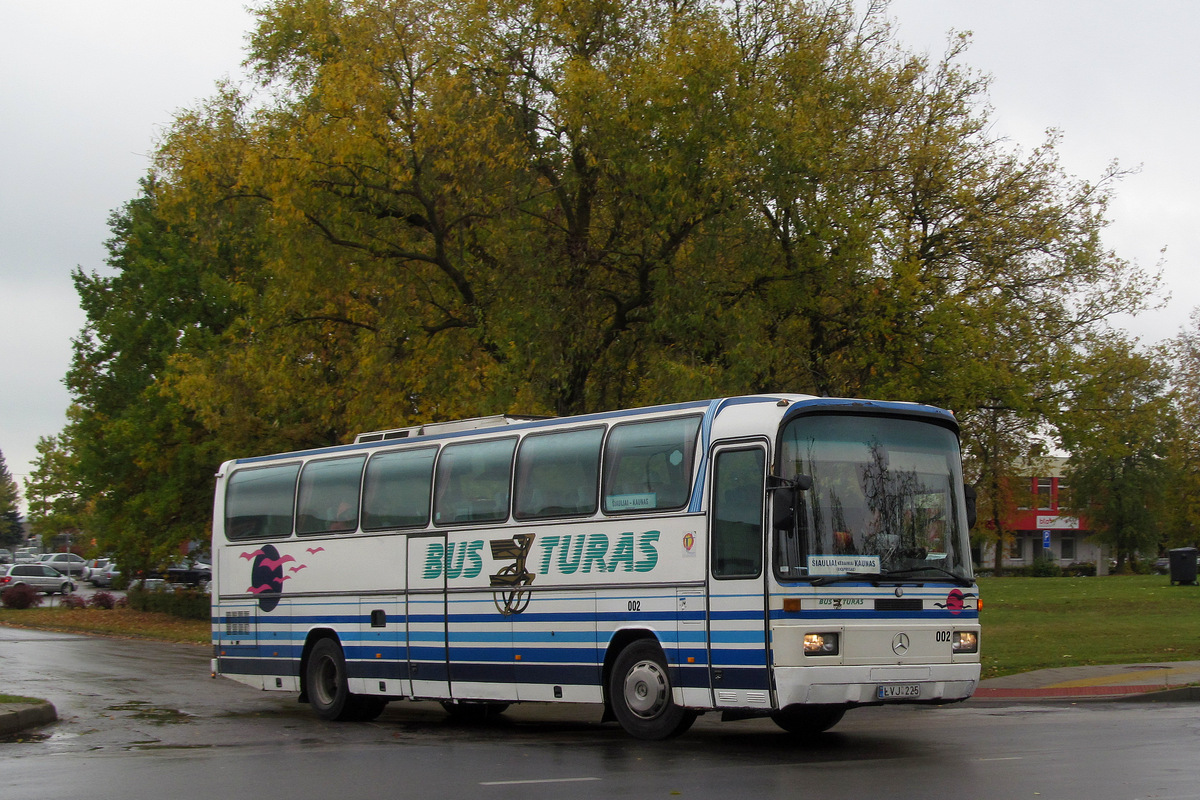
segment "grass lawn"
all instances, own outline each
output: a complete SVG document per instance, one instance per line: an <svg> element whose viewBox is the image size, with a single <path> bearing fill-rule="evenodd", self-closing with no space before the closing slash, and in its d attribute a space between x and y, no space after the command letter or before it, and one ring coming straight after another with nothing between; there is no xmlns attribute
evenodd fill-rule
<svg viewBox="0 0 1200 800"><path fill-rule="evenodd" d="M980 578L983 678L987 678L1044 668L1099 664L1145 663L1200 659L1200 586L1172 586L1166 575L1069 578Z"/></svg>
<svg viewBox="0 0 1200 800"><path fill-rule="evenodd" d="M0 693L0 704L9 704L13 703L26 704L37 704L43 702L40 699Z"/></svg>
<svg viewBox="0 0 1200 800"><path fill-rule="evenodd" d="M184 643L211 644L211 623L206 620L189 620L161 613L139 611L128 609L72 609L55 607L20 609L0 608L0 624L49 630L94 633L127 638L142 638Z"/></svg>
<svg viewBox="0 0 1200 800"><path fill-rule="evenodd" d="M1166 575L1075 578L981 578L983 676L987 678L1044 668L1097 664L1145 663L1200 659L1200 586L1172 586ZM20 610L0 608L0 624L202 644L210 644L210 622L182 619L163 614L120 609L113 610L48 608Z"/></svg>

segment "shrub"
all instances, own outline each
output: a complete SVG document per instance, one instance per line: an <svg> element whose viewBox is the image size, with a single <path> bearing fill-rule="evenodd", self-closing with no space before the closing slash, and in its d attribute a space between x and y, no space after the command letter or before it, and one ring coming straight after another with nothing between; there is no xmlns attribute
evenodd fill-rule
<svg viewBox="0 0 1200 800"><path fill-rule="evenodd" d="M87 601L83 598L74 594L69 594L62 597L60 604L62 607L72 609L83 609L87 607Z"/></svg>
<svg viewBox="0 0 1200 800"><path fill-rule="evenodd" d="M34 588L26 584L19 584L4 589L0 596L0 601L5 607L15 609L25 609L42 605L43 599L41 594Z"/></svg>
<svg viewBox="0 0 1200 800"><path fill-rule="evenodd" d="M90 597L89 604L92 608L110 610L116 606L117 599L113 594L107 591L97 591Z"/></svg>
<svg viewBox="0 0 1200 800"><path fill-rule="evenodd" d="M173 591L155 590L147 590L143 588L132 587L127 592L129 607L141 611L149 611L165 613L183 618L205 620L211 617L211 597L206 593L194 590Z"/></svg>
<svg viewBox="0 0 1200 800"><path fill-rule="evenodd" d="M1037 559L1030 568L1030 575L1033 577L1061 577L1063 573L1062 569L1055 561L1048 559Z"/></svg>

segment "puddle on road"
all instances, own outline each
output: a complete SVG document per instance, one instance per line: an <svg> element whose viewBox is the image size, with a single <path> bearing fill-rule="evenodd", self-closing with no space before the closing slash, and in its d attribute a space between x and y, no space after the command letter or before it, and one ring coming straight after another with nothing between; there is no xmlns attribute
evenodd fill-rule
<svg viewBox="0 0 1200 800"><path fill-rule="evenodd" d="M133 701L107 707L104 711L119 712L133 712L125 715L128 718L142 720L158 725L186 723L191 721L191 716L178 710L174 709L156 707L143 701Z"/></svg>

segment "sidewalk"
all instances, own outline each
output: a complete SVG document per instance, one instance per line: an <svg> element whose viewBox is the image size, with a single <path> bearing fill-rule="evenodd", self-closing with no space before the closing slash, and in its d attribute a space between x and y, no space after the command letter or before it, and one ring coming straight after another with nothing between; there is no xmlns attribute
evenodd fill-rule
<svg viewBox="0 0 1200 800"><path fill-rule="evenodd" d="M1165 701L1200 702L1200 660L1151 664L1092 666L1048 669L983 680L971 700L998 703L1025 701L1125 700L1146 702Z"/></svg>

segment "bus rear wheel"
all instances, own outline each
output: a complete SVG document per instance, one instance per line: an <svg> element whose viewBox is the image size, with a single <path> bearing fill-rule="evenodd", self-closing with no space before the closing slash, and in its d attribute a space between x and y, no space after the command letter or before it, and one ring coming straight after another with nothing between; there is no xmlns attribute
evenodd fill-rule
<svg viewBox="0 0 1200 800"><path fill-rule="evenodd" d="M615 716L627 733L637 738L647 740L661 740L680 735L690 728L698 714L694 711L677 705L673 699L669 673L664 655L656 642L644 639L632 642L617 656L609 681L609 699Z"/></svg>
<svg viewBox="0 0 1200 800"><path fill-rule="evenodd" d="M344 654L339 643L331 638L323 638L315 643L309 656L305 673L305 688L308 699L316 715L323 719L335 721L368 721L377 718L389 702L384 697L354 695L349 691Z"/></svg>
<svg viewBox="0 0 1200 800"><path fill-rule="evenodd" d="M844 716L846 707L838 705L816 705L812 706L794 705L772 713L771 718L778 726L791 733L799 735L810 736L824 732L836 725Z"/></svg>

